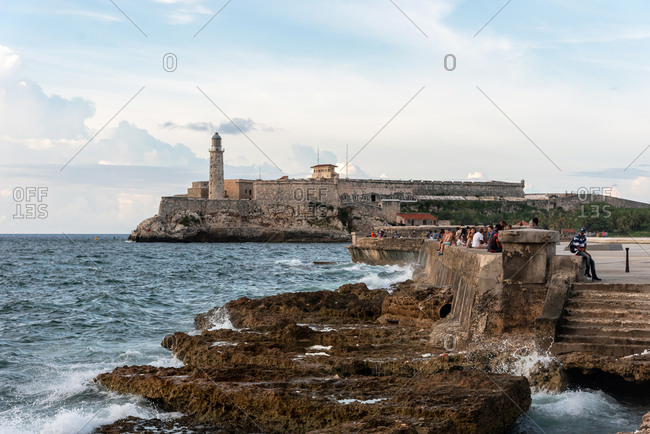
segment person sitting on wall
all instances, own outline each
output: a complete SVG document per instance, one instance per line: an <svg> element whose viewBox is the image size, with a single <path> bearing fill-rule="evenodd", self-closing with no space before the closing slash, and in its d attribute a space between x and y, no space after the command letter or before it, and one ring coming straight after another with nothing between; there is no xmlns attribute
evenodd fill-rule
<svg viewBox="0 0 650 434"><path fill-rule="evenodd" d="M488 251L492 253L498 253L502 252L502 246L498 238L499 232L504 227L500 224L497 224L491 236L488 241Z"/></svg>
<svg viewBox="0 0 650 434"><path fill-rule="evenodd" d="M570 251L576 255L584 258L583 261L586 261L586 269L585 276L592 279L592 281L601 281L601 279L597 277L595 267L595 262L591 256L587 251L587 242L585 234L586 228L582 227L579 234L574 237L570 245Z"/></svg>
<svg viewBox="0 0 650 434"><path fill-rule="evenodd" d="M376 236L375 232L373 231L372 231L370 236L373 238L377 237Z"/></svg>
<svg viewBox="0 0 650 434"><path fill-rule="evenodd" d="M467 236L466 247L468 248L472 248L473 241L474 235L477 233L476 228L472 227L473 228L470 228Z"/></svg>
<svg viewBox="0 0 650 434"><path fill-rule="evenodd" d="M485 247L487 248L489 244L489 241L491 237L494 232L494 228L492 225L488 225L488 227L484 235L485 239Z"/></svg>
<svg viewBox="0 0 650 434"><path fill-rule="evenodd" d="M529 229L539 229L539 219L536 217L534 217L529 223Z"/></svg>
<svg viewBox="0 0 650 434"><path fill-rule="evenodd" d="M468 235L467 229L463 228L462 227L460 235L458 238L457 245L465 247L467 245Z"/></svg>
<svg viewBox="0 0 650 434"><path fill-rule="evenodd" d="M473 236L471 246L473 248L480 248L485 246L484 238L485 228L481 227Z"/></svg>
<svg viewBox="0 0 650 434"><path fill-rule="evenodd" d="M400 238L399 232L396 230L395 229L393 237L396 238Z"/></svg>
<svg viewBox="0 0 650 434"><path fill-rule="evenodd" d="M446 230L444 236L440 242L439 241L438 255L442 255L444 250L445 246L451 246L454 240L454 233L450 230Z"/></svg>

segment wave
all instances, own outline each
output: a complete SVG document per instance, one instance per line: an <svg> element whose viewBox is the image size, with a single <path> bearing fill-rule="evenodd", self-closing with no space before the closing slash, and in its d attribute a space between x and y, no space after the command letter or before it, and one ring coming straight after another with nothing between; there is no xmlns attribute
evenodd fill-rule
<svg viewBox="0 0 650 434"><path fill-rule="evenodd" d="M131 416L147 419L153 418L168 419L180 417L182 413L164 413L137 403L125 403L121 404L112 404L99 408L81 407L59 410L52 418L34 417L33 413L28 414L14 413L10 420L0 418L0 431L4 434L32 434L36 433L47 434L58 434L71 433L88 434L93 432L97 427L112 423L118 420Z"/></svg>
<svg viewBox="0 0 650 434"><path fill-rule="evenodd" d="M539 393L533 395L533 402L528 412L521 416L512 432L536 432L571 433L581 433L633 431L640 425L642 416L646 412L641 408L630 408L602 391L582 390L574 390L557 394ZM579 424L574 423L579 420Z"/></svg>
<svg viewBox="0 0 650 434"><path fill-rule="evenodd" d="M392 265L390 266L381 267L382 269L367 274L360 279L360 282L364 283L371 289L389 288L393 284L398 283L412 278L414 270L412 266L404 266Z"/></svg>
<svg viewBox="0 0 650 434"><path fill-rule="evenodd" d="M216 309L212 315L208 320L210 326L208 329L209 331L222 329L239 330L235 328L230 320L229 312L225 307L221 307Z"/></svg>

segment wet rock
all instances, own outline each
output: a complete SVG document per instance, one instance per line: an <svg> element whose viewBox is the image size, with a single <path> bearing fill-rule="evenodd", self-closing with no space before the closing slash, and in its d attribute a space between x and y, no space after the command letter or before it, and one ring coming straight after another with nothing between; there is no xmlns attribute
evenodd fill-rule
<svg viewBox="0 0 650 434"><path fill-rule="evenodd" d="M410 280L394 285L394 291L383 300L382 313L377 322L384 324L392 324L428 326L449 315L451 311L451 304L453 300L453 292L450 286L436 286L425 283L420 283Z"/></svg>
<svg viewBox="0 0 650 434"><path fill-rule="evenodd" d="M578 373L587 377L592 376L596 377L604 375L619 379L631 384L644 385L650 385L650 354L643 354L621 357L605 356L589 353L575 352L558 356L558 359L562 364L564 370L570 373Z"/></svg>
<svg viewBox="0 0 650 434"><path fill-rule="evenodd" d="M186 416L178 418L161 420L159 419L145 419L131 416L124 419L119 420L111 424L100 427L94 430L94 434L122 434L162 432L180 434L210 434L231 433L236 432L236 427L221 424L218 426L198 422L191 418Z"/></svg>
<svg viewBox="0 0 650 434"><path fill-rule="evenodd" d="M235 328L247 328L251 327L269 329L281 328L289 322L301 324L322 322L333 323L354 323L374 322L381 314L383 300L388 294L387 290L369 290L364 283L356 283L342 286L334 291L326 291L287 293L253 300L245 297L229 302L225 306L215 308L204 314L197 315L194 322L197 329L206 329L213 326L213 318L224 316L224 309Z"/></svg>
<svg viewBox="0 0 650 434"><path fill-rule="evenodd" d="M419 309L414 309L400 296L387 303L388 291L371 291L363 284L343 285L338 290L278 295L258 300L243 298L224 305L236 329L207 330L210 318L224 312L215 310L197 317L197 324L204 326L200 335L177 333L164 338L162 344L185 363L181 368L162 368L147 366L124 366L98 376L96 381L115 392L137 394L152 400L163 410L185 413L189 419L188 426L206 424L233 432L314 432L322 433L355 432L505 432L530 405L530 387L527 378L476 368L485 366L484 362L464 354L441 354L432 348L428 338L431 329L419 325L422 318ZM440 294L440 288L418 287L411 282L394 288L393 294L410 291L411 296L423 303L433 303L431 295ZM379 322L383 306L400 314L400 323Z"/></svg>

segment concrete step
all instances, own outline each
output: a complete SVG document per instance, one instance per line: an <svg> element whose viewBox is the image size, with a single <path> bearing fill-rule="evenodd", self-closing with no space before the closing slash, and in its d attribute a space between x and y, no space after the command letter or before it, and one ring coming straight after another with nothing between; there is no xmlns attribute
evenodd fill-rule
<svg viewBox="0 0 650 434"><path fill-rule="evenodd" d="M575 343L587 343L599 345L620 345L625 346L630 345L637 346L643 346L647 349L650 349L650 338L638 337L624 337L616 335L592 335L570 334L564 334L561 330L556 337L556 342Z"/></svg>
<svg viewBox="0 0 650 434"><path fill-rule="evenodd" d="M560 326L579 326L600 327L635 328L650 331L650 322L645 314L636 318L604 316L600 317L592 316L574 316L565 314L560 321Z"/></svg>
<svg viewBox="0 0 650 434"><path fill-rule="evenodd" d="M597 326L580 324L578 325L562 325L559 330L559 335L564 336L579 336L590 339L610 338L618 338L623 339L632 338L647 339L650 345L650 328L640 328L616 326Z"/></svg>
<svg viewBox="0 0 650 434"><path fill-rule="evenodd" d="M650 284L617 284L598 282L600 283L584 282L579 283L574 283L573 288L581 290L608 291L625 292L632 293L630 292L650 293Z"/></svg>
<svg viewBox="0 0 650 434"><path fill-rule="evenodd" d="M625 309L646 310L650 313L650 300L648 301L631 299L602 299L598 300L588 299L577 299L570 297L564 306L572 308L592 309L596 310L600 309L604 310L619 309Z"/></svg>
<svg viewBox="0 0 650 434"><path fill-rule="evenodd" d="M649 348L644 345L632 345L610 344L577 343L559 342L555 342L550 350L555 355L572 352L580 352L593 353L605 356L614 356L618 357L642 353Z"/></svg>
<svg viewBox="0 0 650 434"><path fill-rule="evenodd" d="M618 319L630 320L650 323L650 310L643 309L623 308L613 308L609 305L607 309L600 309L584 308L579 306L573 307L566 307L563 314L563 317L570 318L580 318L601 319L601 318L609 320Z"/></svg>
<svg viewBox="0 0 650 434"><path fill-rule="evenodd" d="M576 290L574 289L570 291L569 296L574 299L587 300L614 299L625 299L645 301L650 301L650 293L625 292L607 291L592 291Z"/></svg>

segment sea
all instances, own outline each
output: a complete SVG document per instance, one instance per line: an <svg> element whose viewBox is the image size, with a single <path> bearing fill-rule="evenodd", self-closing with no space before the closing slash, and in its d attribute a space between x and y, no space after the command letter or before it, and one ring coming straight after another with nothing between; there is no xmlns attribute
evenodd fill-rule
<svg viewBox="0 0 650 434"><path fill-rule="evenodd" d="M80 235L58 234L53 235L0 235L0 433L90 433L97 427L130 416L146 418L176 418L181 414L161 411L145 399L109 392L92 381L97 375L123 365L183 366L181 362L159 344L164 337L177 331L192 332L194 315L241 297L258 298L285 292L333 290L346 283L363 282L375 290L412 277L411 267L353 264L344 244L277 244L265 243L197 244L132 243L122 234ZM650 407L635 400L612 396L597 390L578 389L557 394L534 393L531 409L521 417L512 432L579 433L610 433L635 430ZM225 317L223 328L231 326Z"/></svg>

